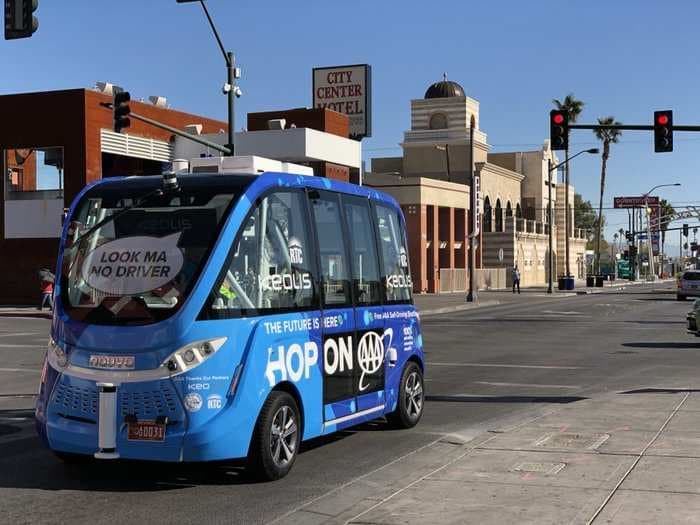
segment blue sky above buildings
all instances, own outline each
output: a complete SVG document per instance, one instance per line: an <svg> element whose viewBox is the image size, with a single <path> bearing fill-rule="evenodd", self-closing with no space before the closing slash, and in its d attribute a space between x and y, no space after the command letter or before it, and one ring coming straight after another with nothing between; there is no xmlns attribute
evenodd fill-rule
<svg viewBox="0 0 700 525"><path fill-rule="evenodd" d="M243 70L242 97L237 103L237 128L244 128L246 112L311 106L311 68L318 66L367 62L373 66L373 137L364 141L365 158L399 155L403 131L410 127L410 99L422 97L426 87L446 73L481 103L481 125L495 151L538 149L547 136L551 100L572 92L586 103L581 122L594 122L597 117L612 115L624 123L651 123L653 109L673 109L676 124L700 124L700 72L697 66L699 4L693 0L662 2L655 0L590 0L579 2L507 0L491 2L387 0L357 0L353 2L208 0L208 5L220 29L225 44L234 51ZM226 100L220 90L225 77L224 63L198 4L177 4L175 0L123 0L119 2L84 0L61 2L39 0L40 29L30 40L0 41L0 94L91 86L99 79L125 86L135 98L163 95L173 107L226 120ZM676 133L674 153L654 155L651 133L628 132L612 150L604 205L612 206L612 196L641 194L660 182L682 182L683 187L662 189L659 194L678 206L699 204L700 134ZM584 197L598 204L600 157L579 157L572 168L573 182ZM572 135L572 150L596 146L593 133L579 130ZM607 211L610 229L627 226L627 213Z"/></svg>

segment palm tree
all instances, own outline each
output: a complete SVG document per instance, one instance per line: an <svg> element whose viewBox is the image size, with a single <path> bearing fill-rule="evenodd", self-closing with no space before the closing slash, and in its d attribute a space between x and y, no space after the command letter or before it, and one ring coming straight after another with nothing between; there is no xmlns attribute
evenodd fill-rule
<svg viewBox="0 0 700 525"><path fill-rule="evenodd" d="M604 194L607 164L610 154L610 145L618 142L621 135L621 131L613 129L597 129L593 132L599 140L603 142L602 162L600 184L599 217L597 228L596 261L596 268L598 273L600 273L600 254L602 215L602 206ZM598 119L598 124L603 125L621 125L620 122L615 121L614 117L610 116Z"/></svg>
<svg viewBox="0 0 700 525"><path fill-rule="evenodd" d="M565 184L565 260L566 277L570 275L569 239L571 226L570 225L569 198L570 164L564 164ZM557 110L566 112L569 123L575 123L583 110L584 102L575 98L574 94L570 93L561 101L554 98L553 103ZM565 159L569 158L568 146L565 152Z"/></svg>
<svg viewBox="0 0 700 525"><path fill-rule="evenodd" d="M666 231L669 223L668 218L675 214L675 210L671 204L665 199L661 199L659 203L659 214L661 233L661 237L662 255L664 252L664 248Z"/></svg>

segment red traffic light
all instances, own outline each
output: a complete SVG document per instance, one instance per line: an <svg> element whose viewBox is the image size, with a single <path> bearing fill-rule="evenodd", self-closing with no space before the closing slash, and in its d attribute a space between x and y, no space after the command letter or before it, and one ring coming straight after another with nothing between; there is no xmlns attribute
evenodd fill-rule
<svg viewBox="0 0 700 525"><path fill-rule="evenodd" d="M564 121L564 117L561 113L557 113L553 115L553 119L554 123L558 124L562 124Z"/></svg>
<svg viewBox="0 0 700 525"><path fill-rule="evenodd" d="M668 116L666 114L662 114L657 117L657 123L660 125L664 126L668 124L669 120Z"/></svg>

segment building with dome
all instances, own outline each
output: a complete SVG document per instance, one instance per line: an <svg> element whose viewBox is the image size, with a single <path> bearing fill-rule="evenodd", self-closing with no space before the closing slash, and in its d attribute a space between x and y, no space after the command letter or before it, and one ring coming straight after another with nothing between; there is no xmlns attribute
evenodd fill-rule
<svg viewBox="0 0 700 525"><path fill-rule="evenodd" d="M478 101L466 95L463 86L445 77L429 86L423 98L411 100L411 129L404 132L402 144L403 156L371 159L371 172L365 176L364 183L381 189L395 196L404 209L409 235L414 291L434 293L467 290L469 194L470 122L474 119L474 171L480 178L481 193L482 229L477 248L477 280L480 288L510 286L511 269L517 264L523 285L542 285L547 283L548 232L551 223L553 228L556 276L566 274L564 262L565 243L564 226L565 212L557 207L556 201L564 202L565 188L553 179L552 204L556 211L553 222L547 218L548 192L547 168L549 159L556 165L559 161L546 140L537 151L491 153L487 135L480 127L480 106ZM578 278L585 275L585 234L573 225L573 211L570 206L571 230L569 241L571 274ZM573 205L574 187L569 186L570 204Z"/></svg>

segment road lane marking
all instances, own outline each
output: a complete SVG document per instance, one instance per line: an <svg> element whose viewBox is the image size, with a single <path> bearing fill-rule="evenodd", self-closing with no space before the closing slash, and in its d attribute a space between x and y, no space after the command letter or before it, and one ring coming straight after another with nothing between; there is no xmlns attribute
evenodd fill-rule
<svg viewBox="0 0 700 525"><path fill-rule="evenodd" d="M37 337L41 336L41 334L36 332L9 332L5 333L0 333L0 337L5 337L18 336L16 337L25 336L37 336Z"/></svg>
<svg viewBox="0 0 700 525"><path fill-rule="evenodd" d="M574 311L559 311L545 310L540 313L546 314L559 315L582 315L582 312Z"/></svg>
<svg viewBox="0 0 700 525"><path fill-rule="evenodd" d="M576 370L583 367L571 366L538 365L501 364L495 363L452 363L428 362L427 366L438 366L461 367L466 367L511 368L534 369L545 369L568 370Z"/></svg>
<svg viewBox="0 0 700 525"><path fill-rule="evenodd" d="M15 368L0 368L0 372L18 372L33 373L39 373L42 371L39 369L35 369Z"/></svg>
<svg viewBox="0 0 700 525"><path fill-rule="evenodd" d="M578 389L582 387L576 385L557 385L535 384L518 383L498 382L477 381L474 383L491 386L516 387L534 388L557 389Z"/></svg>
<svg viewBox="0 0 700 525"><path fill-rule="evenodd" d="M0 348L41 348L42 346L43 345L35 344L30 345L26 344L0 344Z"/></svg>

